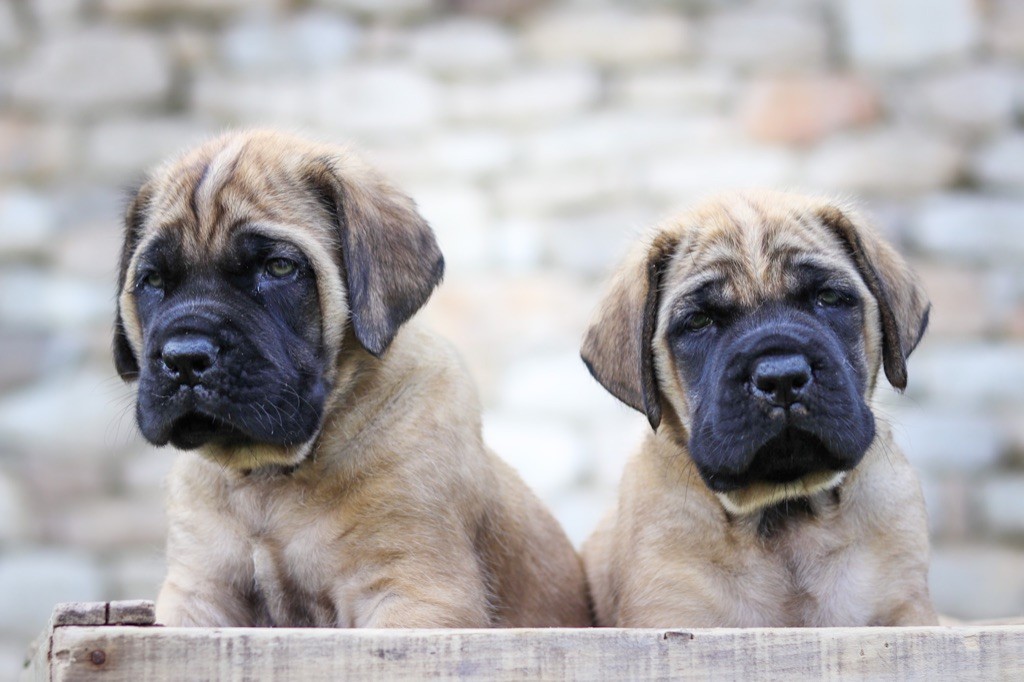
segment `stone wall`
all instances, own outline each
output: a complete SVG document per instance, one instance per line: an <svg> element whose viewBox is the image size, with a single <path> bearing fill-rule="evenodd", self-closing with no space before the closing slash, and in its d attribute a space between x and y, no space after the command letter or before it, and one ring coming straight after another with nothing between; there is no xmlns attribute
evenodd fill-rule
<svg viewBox="0 0 1024 682"><path fill-rule="evenodd" d="M109 348L122 191L148 164L228 126L274 124L354 143L414 196L437 231L449 263L447 280L424 314L464 351L484 395L486 438L552 506L576 542L585 537L613 496L622 463L645 428L644 419L619 405L590 379L577 356L578 339L607 274L637 230L711 190L740 186L778 186L856 196L920 269L935 303L930 333L910 362L910 388L902 398L887 390L879 402L924 481L935 543L933 594L943 611L972 618L1024 613L1024 100L1024 5L1017 0L598 0L560 3L528 0L10 0L0 3L0 666L13 665L55 600L153 596L162 572L161 480L174 453L146 448L132 423L131 397L112 371Z"/></svg>

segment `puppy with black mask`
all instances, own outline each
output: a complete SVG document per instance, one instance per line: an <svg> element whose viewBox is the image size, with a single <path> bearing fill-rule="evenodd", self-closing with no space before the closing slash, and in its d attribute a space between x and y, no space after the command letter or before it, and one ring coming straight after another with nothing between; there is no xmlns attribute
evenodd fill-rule
<svg viewBox="0 0 1024 682"><path fill-rule="evenodd" d="M938 622L926 586L929 550L924 505L919 482L870 404L880 372L898 390L907 384L906 360L925 330L929 305L919 283L904 261L851 209L826 199L765 192L722 196L658 226L649 239L639 243L617 275L583 343L582 356L595 378L617 398L647 415L652 429L624 472L618 503L583 547L584 559L600 625L628 627L740 627L926 625Z"/></svg>
<svg viewBox="0 0 1024 682"><path fill-rule="evenodd" d="M561 528L512 470L482 444L479 400L464 366L449 344L410 319L426 301L443 274L443 259L430 229L407 198L345 149L266 130L220 136L155 170L138 191L127 210L114 354L119 373L127 380L138 380L137 420L143 435L153 444L181 448L168 482L168 573L157 600L157 620L166 625L381 627L584 626L591 621L581 563Z"/></svg>

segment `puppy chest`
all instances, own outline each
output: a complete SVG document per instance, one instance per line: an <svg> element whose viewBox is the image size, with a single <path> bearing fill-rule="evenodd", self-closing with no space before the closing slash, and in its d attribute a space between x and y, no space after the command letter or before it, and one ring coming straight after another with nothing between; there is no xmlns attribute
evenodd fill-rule
<svg viewBox="0 0 1024 682"><path fill-rule="evenodd" d="M253 573L252 593L248 595L258 624L282 627L337 627L341 624L335 598L338 585L344 581L343 566L329 557L323 546L307 533L300 532L289 538L274 536L253 537L251 543L251 557Z"/></svg>
<svg viewBox="0 0 1024 682"><path fill-rule="evenodd" d="M874 565L857 544L842 543L832 538L827 542L818 537L816 542L795 542L775 549L771 564L774 570L776 582L782 589L776 604L782 620L794 626L824 627L846 625L867 625L872 621L877 600L877 578Z"/></svg>
<svg viewBox="0 0 1024 682"><path fill-rule="evenodd" d="M356 554L339 523L343 515L337 505L321 505L308 490L300 490L285 480L274 479L235 489L229 499L230 525L240 533L239 545L246 548L242 560L248 563L252 577L251 584L242 589L256 625L287 627L345 627L351 618L338 605L353 579L355 563L346 559Z"/></svg>

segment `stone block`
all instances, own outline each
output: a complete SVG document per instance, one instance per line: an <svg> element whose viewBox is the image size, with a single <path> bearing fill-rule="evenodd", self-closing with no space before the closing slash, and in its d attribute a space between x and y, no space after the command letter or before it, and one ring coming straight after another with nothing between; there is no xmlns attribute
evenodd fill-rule
<svg viewBox="0 0 1024 682"><path fill-rule="evenodd" d="M516 274L539 270L544 249L543 242L543 229L538 220L530 218L507 218L502 220L497 220L493 226L493 246L492 259L495 265L505 271Z"/></svg>
<svg viewBox="0 0 1024 682"><path fill-rule="evenodd" d="M51 548L35 548L7 552L0 557L0 584L6 587L0 591L0 630L16 633L29 637L36 635L46 624L53 608L58 602L81 601L97 601L103 598L102 575L96 563L89 555L82 552Z"/></svg>
<svg viewBox="0 0 1024 682"><path fill-rule="evenodd" d="M92 324L100 324L112 316L111 287L33 268L9 267L0 276L0 322L38 330L58 329L73 327L82 328Z"/></svg>
<svg viewBox="0 0 1024 682"><path fill-rule="evenodd" d="M41 536L45 528L41 518L48 510L67 504L72 500L95 499L109 494L112 476L107 467L120 465L115 453L104 452L88 465L82 462L91 456L92 444L81 454L75 451L62 448L51 450L44 444L22 444L18 449L4 453L7 458L16 460L18 464L19 482L33 515L32 536ZM131 426L133 417L129 414L126 418Z"/></svg>
<svg viewBox="0 0 1024 682"><path fill-rule="evenodd" d="M98 551L107 551L122 548L148 548L157 552L164 544L166 533L166 523L161 496L148 495L144 497L102 498L76 504L73 508L65 507L48 510L44 520L46 536L62 546Z"/></svg>
<svg viewBox="0 0 1024 682"><path fill-rule="evenodd" d="M167 50L174 63L181 69L187 70L192 74L200 73L207 70L218 60L216 35L204 29L203 25L182 22L166 27Z"/></svg>
<svg viewBox="0 0 1024 682"><path fill-rule="evenodd" d="M198 74L188 94L189 99L188 108L204 118L232 125L287 125L308 124L316 115L314 110L321 105L318 99L318 89L314 78L302 76L287 77L273 74L265 74L245 76L231 76L210 70Z"/></svg>
<svg viewBox="0 0 1024 682"><path fill-rule="evenodd" d="M14 3L2 3L0 6L0 54L12 53L21 48L25 34L25 28L22 24L16 12Z"/></svg>
<svg viewBox="0 0 1024 682"><path fill-rule="evenodd" d="M675 160L677 153L681 156L694 147L707 148L728 144L732 138L726 122L710 115L680 116L669 113L650 113L609 111L596 113L547 127L542 127L522 137L521 152L523 164L531 169L552 169L572 164L587 164L598 163L607 170L625 167L636 158L667 158Z"/></svg>
<svg viewBox="0 0 1024 682"><path fill-rule="evenodd" d="M15 386L34 380L39 380L53 362L52 337L43 331L29 331L24 329L8 328L0 332L0 345L4 350L0 355L0 392L9 390Z"/></svg>
<svg viewBox="0 0 1024 682"><path fill-rule="evenodd" d="M964 338L977 337L986 333L997 324L991 302L989 279L981 268L946 263L922 262L913 264L932 303L926 338Z"/></svg>
<svg viewBox="0 0 1024 682"><path fill-rule="evenodd" d="M1019 341L1024 340L1024 278L1018 261L1008 260L1002 263L986 268L988 288L987 293L994 320L994 333L1009 340Z"/></svg>
<svg viewBox="0 0 1024 682"><path fill-rule="evenodd" d="M628 460L638 451L644 438L651 432L651 427L645 415L620 402L609 394L605 393L614 404L605 415L586 424L583 430L587 437L587 450L590 459L588 469L588 474L595 489L608 491L606 503L609 507L616 497L619 484L623 470ZM700 481L694 480L693 485L701 485Z"/></svg>
<svg viewBox="0 0 1024 682"><path fill-rule="evenodd" d="M76 278L87 278L107 288L109 294L112 298L116 293L116 282L122 237L119 221L115 222L119 216L119 212L111 215L106 224L85 223L79 229L62 231L54 240L50 247L54 266L61 272ZM112 311L114 306L112 300L108 308Z"/></svg>
<svg viewBox="0 0 1024 682"><path fill-rule="evenodd" d="M847 133L831 137L810 152L801 175L804 183L827 192L844 191L885 196L901 197L912 196L951 184L956 180L963 164L963 153L959 146L946 139L909 127L886 128Z"/></svg>
<svg viewBox="0 0 1024 682"><path fill-rule="evenodd" d="M971 0L901 0L895 3L888 0L840 0L839 15L847 57L858 66L871 69L901 69L921 67L938 62L966 56L978 41L979 25L976 3Z"/></svg>
<svg viewBox="0 0 1024 682"><path fill-rule="evenodd" d="M471 123L501 123L509 126L526 125L549 120L566 119L587 109L596 103L601 93L601 83L593 69L581 66L536 68L518 72L494 80L452 83L444 97L448 118L460 124Z"/></svg>
<svg viewBox="0 0 1024 682"><path fill-rule="evenodd" d="M598 206L607 206L630 195L638 189L640 178L630 174L625 167L603 164L578 165L569 172L565 169L543 168L531 171L510 173L495 190L495 199L498 212L502 217L547 217L555 214L592 209Z"/></svg>
<svg viewBox="0 0 1024 682"><path fill-rule="evenodd" d="M1024 536L1024 476L1003 474L998 477L984 481L977 496L983 520L987 527L998 534L1005 535Z"/></svg>
<svg viewBox="0 0 1024 682"><path fill-rule="evenodd" d="M799 12L772 8L766 5L725 9L709 15L694 31L699 37L701 58L709 63L773 73L809 70L812 65L819 64L825 59L827 40L826 28L819 13Z"/></svg>
<svg viewBox="0 0 1024 682"><path fill-rule="evenodd" d="M357 23L324 10L308 10L283 20L278 16L263 14L251 15L246 19L229 25L220 40L219 51L223 63L230 69L241 72L264 73L269 71L288 72L300 72L334 68L351 57L360 46L361 33Z"/></svg>
<svg viewBox="0 0 1024 682"><path fill-rule="evenodd" d="M681 150L669 160L656 160L650 166L645 180L647 188L658 196L677 204L691 202L694 197L729 189L772 187L781 188L789 185L796 180L799 167L797 154L783 147L730 145L719 147L706 147L702 145L690 150Z"/></svg>
<svg viewBox="0 0 1024 682"><path fill-rule="evenodd" d="M573 349L601 290L587 285L561 271L540 269L523 274L509 274L497 271L484 278L456 270L451 272L423 311L424 320L456 344L470 366L488 407L499 411L499 391L507 369L512 365L538 355L547 356L552 352Z"/></svg>
<svg viewBox="0 0 1024 682"><path fill-rule="evenodd" d="M614 73L609 83L609 99L614 102L633 107L641 111L665 110L705 114L722 112L730 101L737 86L736 77L731 70L720 68L685 68L674 65L657 65L642 69Z"/></svg>
<svg viewBox="0 0 1024 682"><path fill-rule="evenodd" d="M578 487L565 492L556 499L545 502L564 530L570 541L577 549L590 536L604 514L608 512L616 496L615 490Z"/></svg>
<svg viewBox="0 0 1024 682"><path fill-rule="evenodd" d="M634 239L638 238L645 226L651 224L659 216L630 207L610 207L596 211L583 211L570 216L551 218L543 223L541 233L544 239L545 261L571 272L602 280L628 250Z"/></svg>
<svg viewBox="0 0 1024 682"><path fill-rule="evenodd" d="M999 428L998 421L992 416L961 409L943 409L933 405L929 410L913 409L886 409L885 413L892 426L894 439L915 469L932 474L955 474L966 476L995 468L1007 445L1006 437ZM916 363L910 375L910 383L916 383L920 377Z"/></svg>
<svg viewBox="0 0 1024 682"><path fill-rule="evenodd" d="M942 404L955 405L960 409L986 407L1001 405L1018 409L1024 406L1024 344L1004 342L934 342L923 346L910 357L908 394L931 399ZM951 381L955 386L955 390L950 390Z"/></svg>
<svg viewBox="0 0 1024 682"><path fill-rule="evenodd" d="M915 219L911 222L908 236L912 244L927 254L952 262L979 263L1021 262L1024 257L1024 200L964 194L935 195L923 203Z"/></svg>
<svg viewBox="0 0 1024 682"><path fill-rule="evenodd" d="M1024 611L1024 552L1015 548L978 544L958 545L933 547L929 578L931 595L938 611L954 617L968 619L987 619L1018 616Z"/></svg>
<svg viewBox="0 0 1024 682"><path fill-rule="evenodd" d="M284 5L283 0L98 0L98 5L101 12L119 20L165 20L172 17L186 17L206 19L223 19L247 10L252 11L267 11Z"/></svg>
<svg viewBox="0 0 1024 682"><path fill-rule="evenodd" d="M988 16L984 26L987 43L997 55L1018 59L1024 59L1024 5L1017 0L989 0L986 4Z"/></svg>
<svg viewBox="0 0 1024 682"><path fill-rule="evenodd" d="M978 149L971 161L971 175L978 184L1001 193L1011 194L1019 196L1024 194L1024 133L1012 132L992 139Z"/></svg>
<svg viewBox="0 0 1024 682"><path fill-rule="evenodd" d="M487 256L489 251L488 228L491 221L491 209L482 192L465 182L461 185L452 184L410 187L409 192L417 204L421 214L433 228L445 258L447 271L457 268L465 270L487 266Z"/></svg>
<svg viewBox="0 0 1024 682"><path fill-rule="evenodd" d="M982 135L991 134L1011 125L1014 112L1014 76L1008 69L989 66L973 66L966 68L943 71L922 81L906 101L905 108L931 124L941 126L955 133L970 135Z"/></svg>
<svg viewBox="0 0 1024 682"><path fill-rule="evenodd" d="M45 452L64 461L80 462L90 460L96 463L129 445L128 436L133 432L131 411L125 395L129 390L121 386L111 367L108 374L91 369L81 370L77 373L52 376L25 389L8 393L0 399L0 441L30 452Z"/></svg>
<svg viewBox="0 0 1024 682"><path fill-rule="evenodd" d="M410 55L416 64L440 74L454 76L485 75L509 70L519 58L517 42L509 29L497 22L470 18L452 18L419 26L412 36Z"/></svg>
<svg viewBox="0 0 1024 682"><path fill-rule="evenodd" d="M429 13L436 5L436 0L314 0L318 5L343 11L361 17L371 19L408 20L423 16Z"/></svg>
<svg viewBox="0 0 1024 682"><path fill-rule="evenodd" d="M192 106L200 113L231 123L260 124L272 123L292 127L298 124L313 125L334 139L380 139L390 141L424 133L432 129L440 113L441 99L438 84L409 66L373 64L343 67L323 73L290 76L261 74L242 77L229 77L223 74L204 74L198 78L192 93Z"/></svg>
<svg viewBox="0 0 1024 682"><path fill-rule="evenodd" d="M27 640L26 637L11 635L5 636L0 633L0 669L10 671L20 671L26 664L28 649L26 645Z"/></svg>
<svg viewBox="0 0 1024 682"><path fill-rule="evenodd" d="M31 516L23 487L8 471L0 469L0 545L9 546L34 534L34 521Z"/></svg>
<svg viewBox="0 0 1024 682"><path fill-rule="evenodd" d="M484 442L517 470L529 487L545 500L553 500L579 480L586 470L586 461L581 438L573 429L558 420L540 419L535 416L517 416L513 414L492 412L484 415L483 426Z"/></svg>
<svg viewBox="0 0 1024 682"><path fill-rule="evenodd" d="M85 141L85 164L102 176L123 182L132 177L140 177L144 171L172 155L178 154L218 132L218 126L188 118L104 118L88 131Z"/></svg>
<svg viewBox="0 0 1024 682"><path fill-rule="evenodd" d="M171 64L157 37L137 31L102 26L46 38L36 43L12 81L11 94L15 104L39 109L54 109L84 114L112 111L119 112L132 107L151 107L166 102L171 89Z"/></svg>
<svg viewBox="0 0 1024 682"><path fill-rule="evenodd" d="M517 149L512 136L506 134L498 128L461 128L444 132L431 138L427 143L424 155L428 161L431 174L446 172L461 178L483 175L504 173L510 167L517 154Z"/></svg>
<svg viewBox="0 0 1024 682"><path fill-rule="evenodd" d="M141 552L137 550L118 554L107 569L111 584L111 597L118 599L155 599L166 573L166 565L162 551Z"/></svg>
<svg viewBox="0 0 1024 682"><path fill-rule="evenodd" d="M121 488L136 496L162 498L164 484L178 452L170 448L158 448L147 445L138 449L125 454L117 467L120 478Z"/></svg>
<svg viewBox="0 0 1024 682"><path fill-rule="evenodd" d="M601 419L603 415L618 412L617 401L609 395L590 375L574 350L564 354L538 355L510 365L504 375L501 387L499 408L535 418L551 416L564 420L578 420L586 424Z"/></svg>
<svg viewBox="0 0 1024 682"><path fill-rule="evenodd" d="M1019 419L1019 412L1015 410L1009 410L1006 414L1002 415L1001 428L1008 437L1010 448L1006 458L1006 465L1016 470L1024 470L1024 420Z"/></svg>
<svg viewBox="0 0 1024 682"><path fill-rule="evenodd" d="M755 81L746 91L739 104L739 117L746 134L760 141L799 144L812 143L829 134L847 128L870 123L878 118L880 113L877 93L866 81L852 76L807 76L766 79Z"/></svg>
<svg viewBox="0 0 1024 682"><path fill-rule="evenodd" d="M654 10L627 10L623 8L605 7L586 8L575 7L570 9L559 9L541 14L527 25L524 34L524 41L531 55L541 60L635 66L663 61L675 61L685 57L693 50L690 26L686 18L679 13Z"/></svg>
<svg viewBox="0 0 1024 682"><path fill-rule="evenodd" d="M972 518L971 494L973 486L961 476L934 476L927 473L918 472L927 510L929 534L933 542L961 541L967 538L972 530L971 524Z"/></svg>
<svg viewBox="0 0 1024 682"><path fill-rule="evenodd" d="M88 0L36 0L27 4L26 8L31 16L35 25L48 32L61 31L77 27L82 21L87 12L87 6Z"/></svg>
<svg viewBox="0 0 1024 682"><path fill-rule="evenodd" d="M13 187L0 191L0 260L9 261L16 258L37 258L47 253L57 225L57 216L50 200L41 194L23 187Z"/></svg>
<svg viewBox="0 0 1024 682"><path fill-rule="evenodd" d="M315 84L316 103L313 121L327 130L335 130L345 136L388 139L405 134L421 133L435 126L442 112L442 92L435 80L422 74L412 65L389 65L355 66L333 72Z"/></svg>
<svg viewBox="0 0 1024 682"><path fill-rule="evenodd" d="M38 180L51 180L55 177L67 174L75 162L75 147L76 137L71 125L61 122L37 121L22 117L0 115L0 177L15 179L19 182Z"/></svg>

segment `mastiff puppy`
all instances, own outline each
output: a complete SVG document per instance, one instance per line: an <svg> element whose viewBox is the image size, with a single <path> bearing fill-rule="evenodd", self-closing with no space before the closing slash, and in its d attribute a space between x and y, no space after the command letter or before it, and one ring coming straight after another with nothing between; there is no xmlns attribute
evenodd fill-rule
<svg viewBox="0 0 1024 682"><path fill-rule="evenodd" d="M385 627L583 626L591 622L581 563L561 529L513 471L482 444L478 398L464 366L447 343L409 320L428 298L443 274L443 259L431 231L409 199L344 150L265 130L221 136L154 171L127 208L114 353L120 376L138 382L136 421L148 442L182 449L168 481L168 574L157 599L157 618L166 625Z"/></svg>
<svg viewBox="0 0 1024 682"><path fill-rule="evenodd" d="M652 429L624 472L618 504L584 546L584 559L600 625L630 627L846 626L936 624L927 586L928 546L925 510L919 483L870 403L880 368L893 386L902 390L907 384L906 360L926 328L929 304L917 280L902 259L851 210L827 200L775 193L753 193L722 197L667 222L636 248L614 281L584 341L581 355L594 377L618 399L647 415Z"/></svg>

